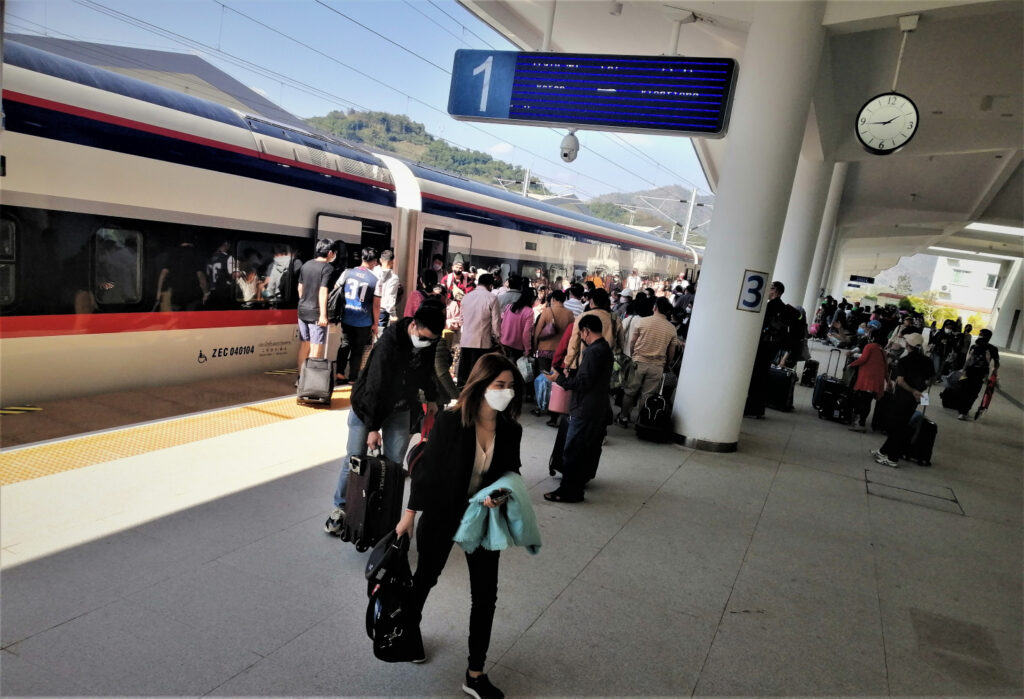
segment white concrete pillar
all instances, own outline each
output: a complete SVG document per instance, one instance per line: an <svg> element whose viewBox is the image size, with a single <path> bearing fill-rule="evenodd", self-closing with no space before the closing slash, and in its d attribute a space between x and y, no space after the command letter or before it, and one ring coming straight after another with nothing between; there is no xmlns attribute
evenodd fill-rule
<svg viewBox="0 0 1024 699"><path fill-rule="evenodd" d="M823 19L824 1L757 2L741 65L726 151L713 216L673 412L673 426L677 439L695 448L716 451L737 450L743 409L767 297L767 282L755 313L738 309L745 288L748 270L762 272L769 283L778 250L824 41Z"/></svg>
<svg viewBox="0 0 1024 699"><path fill-rule="evenodd" d="M813 318L814 310L818 302L820 291L826 286L824 275L828 254L832 246L839 207L844 189L848 163L836 163L833 169L827 197L819 231L813 259L803 299L803 304L809 318ZM799 289L793 288L793 298L799 298Z"/></svg>
<svg viewBox="0 0 1024 699"><path fill-rule="evenodd" d="M1000 348L1019 353L1024 352L1024 287L1024 263L1019 260L1013 263L1010 271L1004 280L993 308L990 328L993 332L992 343Z"/></svg>
<svg viewBox="0 0 1024 699"><path fill-rule="evenodd" d="M774 271L773 278L782 282L787 287L783 299L793 306L802 305L819 235L834 163L800 157L798 162Z"/></svg>

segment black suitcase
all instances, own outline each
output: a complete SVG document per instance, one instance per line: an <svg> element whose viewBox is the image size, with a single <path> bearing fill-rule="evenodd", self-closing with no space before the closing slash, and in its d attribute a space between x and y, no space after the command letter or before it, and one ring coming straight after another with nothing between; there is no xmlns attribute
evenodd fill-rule
<svg viewBox="0 0 1024 699"><path fill-rule="evenodd" d="M826 419L850 425L853 416L852 393L850 389L841 379L833 374L838 372L842 354L839 349L832 349L830 354L825 373L817 377L812 396L812 405L818 412L819 418ZM832 369L832 358L836 358L835 369Z"/></svg>
<svg viewBox="0 0 1024 699"><path fill-rule="evenodd" d="M819 418L846 424L851 424L853 420L853 409L852 392L842 381L829 377L818 377L827 379L822 385L819 397L818 412Z"/></svg>
<svg viewBox="0 0 1024 699"><path fill-rule="evenodd" d="M911 420L911 436L908 442L904 458L924 466L930 466L937 433L937 425L920 412L916 412Z"/></svg>
<svg viewBox="0 0 1024 699"><path fill-rule="evenodd" d="M960 400L959 389L956 387L948 387L941 391L940 395L941 404L943 408L952 409L959 409Z"/></svg>
<svg viewBox="0 0 1024 699"><path fill-rule="evenodd" d="M671 418L672 407L665 393L665 377L663 377L660 388L645 395L641 402L635 426L636 433L639 438L648 441L663 443L670 441L672 429Z"/></svg>
<svg viewBox="0 0 1024 699"><path fill-rule="evenodd" d="M819 362L815 360L805 360L804 366L800 381L800 386L813 387L815 384L819 366Z"/></svg>
<svg viewBox="0 0 1024 699"><path fill-rule="evenodd" d="M794 410L794 389L797 382L796 372L790 369L772 366L769 371L767 399L767 407L781 411L788 412Z"/></svg>
<svg viewBox="0 0 1024 699"><path fill-rule="evenodd" d="M358 551L365 551L375 545L382 537L395 528L400 520L403 502L405 473L401 464L389 461L382 456L352 456L346 489L345 519L338 536L344 541L352 542Z"/></svg>

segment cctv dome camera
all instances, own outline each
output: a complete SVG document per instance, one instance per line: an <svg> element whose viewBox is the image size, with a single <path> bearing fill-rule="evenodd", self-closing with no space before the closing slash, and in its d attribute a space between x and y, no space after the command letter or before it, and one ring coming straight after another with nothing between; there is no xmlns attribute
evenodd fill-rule
<svg viewBox="0 0 1024 699"><path fill-rule="evenodd" d="M563 161L568 162L572 162L576 159L580 147L578 138L574 135L574 131L570 131L561 141L560 150L560 156Z"/></svg>

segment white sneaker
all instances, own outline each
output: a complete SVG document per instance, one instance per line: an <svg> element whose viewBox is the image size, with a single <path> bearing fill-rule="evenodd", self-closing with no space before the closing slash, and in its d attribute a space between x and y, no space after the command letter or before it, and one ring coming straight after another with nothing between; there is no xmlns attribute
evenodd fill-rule
<svg viewBox="0 0 1024 699"><path fill-rule="evenodd" d="M969 415L964 413L960 413L962 414L959 414L957 419L961 421L968 421L969 419Z"/></svg>
<svg viewBox="0 0 1024 699"><path fill-rule="evenodd" d="M333 536L339 536L345 519L345 512L343 508L337 507L332 512L328 519L326 521L324 527L325 532Z"/></svg>
<svg viewBox="0 0 1024 699"><path fill-rule="evenodd" d="M881 465L885 465L894 468L898 468L898 462L894 461L890 459L884 454L878 452L875 458L875 462Z"/></svg>

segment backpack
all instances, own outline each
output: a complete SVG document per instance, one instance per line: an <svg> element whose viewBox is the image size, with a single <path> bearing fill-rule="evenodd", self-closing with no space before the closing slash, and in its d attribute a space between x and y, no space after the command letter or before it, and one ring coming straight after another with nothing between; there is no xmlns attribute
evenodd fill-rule
<svg viewBox="0 0 1024 699"><path fill-rule="evenodd" d="M327 311L327 315L328 323L340 323L346 306L346 302L344 285L339 282L330 291L328 296Z"/></svg>

